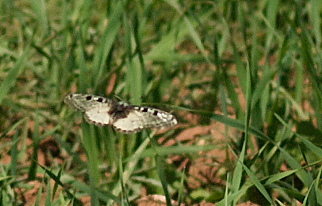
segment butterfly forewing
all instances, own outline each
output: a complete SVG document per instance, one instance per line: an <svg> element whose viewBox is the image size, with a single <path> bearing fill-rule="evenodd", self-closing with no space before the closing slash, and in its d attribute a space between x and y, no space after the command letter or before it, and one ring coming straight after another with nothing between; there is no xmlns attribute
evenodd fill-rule
<svg viewBox="0 0 322 206"><path fill-rule="evenodd" d="M117 130L126 133L136 132L146 128L161 128L175 126L177 122L176 118L171 114L167 112L154 108L137 106L129 105L125 103L119 102L106 98L98 96L86 94L70 94L65 98L65 102L82 111L85 112L85 118L88 122L103 126L111 124Z"/></svg>
<svg viewBox="0 0 322 206"><path fill-rule="evenodd" d="M131 106L129 110L128 114L125 118L121 118L117 119L116 120L113 124L114 127L118 130L126 133L139 131L146 128L160 128L169 127L173 126L177 124L177 121L173 115L164 111L158 109L146 107L135 106Z"/></svg>
<svg viewBox="0 0 322 206"><path fill-rule="evenodd" d="M100 106L109 106L112 104L112 100L103 97L87 94L70 94L66 96L64 100L65 102L66 103L84 112L85 112L93 108L96 108Z"/></svg>

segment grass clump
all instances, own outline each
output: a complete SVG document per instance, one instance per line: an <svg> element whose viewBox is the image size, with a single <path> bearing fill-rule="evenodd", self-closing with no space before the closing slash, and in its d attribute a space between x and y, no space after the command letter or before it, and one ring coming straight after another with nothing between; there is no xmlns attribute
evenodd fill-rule
<svg viewBox="0 0 322 206"><path fill-rule="evenodd" d="M293 205L299 202L304 205L316 205L321 202L320 179L322 98L320 55L321 39L320 3L316 1L260 1L256 2L222 1L87 1L19 1L1 1L0 82L1 192L0 197L1 205L126 205L143 204L150 201L160 201L167 205L201 205L205 204L236 205L246 202L256 203L260 205ZM174 112L179 121L178 126L157 133L147 130L136 134L126 135L115 132L111 127L97 127L84 122L79 114L72 111L62 102L64 96L71 92L88 93L106 96L114 96L137 105L150 105Z"/></svg>

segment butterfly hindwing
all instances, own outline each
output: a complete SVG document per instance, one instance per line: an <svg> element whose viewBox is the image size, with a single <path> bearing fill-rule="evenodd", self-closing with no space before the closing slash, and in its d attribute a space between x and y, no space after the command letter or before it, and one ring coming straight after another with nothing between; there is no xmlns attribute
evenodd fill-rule
<svg viewBox="0 0 322 206"><path fill-rule="evenodd" d="M85 112L85 118L87 122L102 126L106 126L107 125L112 124L113 120L110 115L107 115L110 110L110 108L106 106L104 107L96 107L92 108Z"/></svg>

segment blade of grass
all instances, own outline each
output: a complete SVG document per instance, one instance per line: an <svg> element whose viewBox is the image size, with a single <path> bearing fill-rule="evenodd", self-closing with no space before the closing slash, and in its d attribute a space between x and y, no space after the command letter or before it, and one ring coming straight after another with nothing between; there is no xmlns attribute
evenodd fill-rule
<svg viewBox="0 0 322 206"><path fill-rule="evenodd" d="M67 184L71 186L73 188L80 191L90 194L93 192L97 193L94 195L97 196L99 200L106 202L106 203L112 200L116 202L116 203L120 203L121 201L119 198L114 195L109 191L98 188L93 188L90 186L81 181L75 179L70 176L66 175L63 175L61 181L64 185Z"/></svg>
<svg viewBox="0 0 322 206"><path fill-rule="evenodd" d="M77 60L80 72L79 74L78 85L78 91L83 93L87 93L88 92L87 90L93 86L92 84L94 80L93 78L89 78L89 76L91 68L89 68L87 68L84 53L85 49L84 40L82 32L83 28L81 24L80 28L77 33L77 38L80 46L79 47L78 46L76 51L77 53ZM93 69L95 70L95 68L92 68Z"/></svg>
<svg viewBox="0 0 322 206"><path fill-rule="evenodd" d="M37 19L38 23L37 25L39 25L41 29L40 30L43 36L44 35L48 34L48 29L49 29L47 13L46 1L44 0L32 0L31 3L34 13L35 14L37 15L35 19Z"/></svg>
<svg viewBox="0 0 322 206"><path fill-rule="evenodd" d="M197 153L201 151L207 151L212 150L217 148L217 146L215 145L209 145L199 146L195 145L191 146L180 145L178 146L170 146L166 147L162 146L156 146L153 148L149 148L144 151L141 156L142 158L155 156L156 151L159 156L166 156L172 154L182 154Z"/></svg>
<svg viewBox="0 0 322 206"><path fill-rule="evenodd" d="M317 41L316 45L319 47L320 44L321 46L321 31L320 27L321 23L320 13L321 7L321 2L318 0L310 0L310 3L313 5L310 7L311 11L311 15L310 15L312 22L313 29L315 37L316 42Z"/></svg>
<svg viewBox="0 0 322 206"><path fill-rule="evenodd" d="M29 180L33 180L36 178L37 168L38 153L39 149L39 144L41 140L40 132L39 118L38 113L36 113L35 120L33 138L33 142L32 159L31 164L29 168L28 174L28 178Z"/></svg>
<svg viewBox="0 0 322 206"><path fill-rule="evenodd" d="M89 125L83 121L82 129L83 135L83 139L84 145L88 159L87 163L90 183L91 193L90 191L91 197L91 204L93 205L97 205L99 204L99 200L94 188L98 188L99 187L100 177L100 173L99 169L100 159L98 158L100 153L98 150L97 145L98 145L94 126L93 125Z"/></svg>
<svg viewBox="0 0 322 206"><path fill-rule="evenodd" d="M46 187L47 185L46 190L47 192L46 195L44 203L45 201L45 205L52 205L52 201L51 197L52 191L51 183L49 180L47 184Z"/></svg>
<svg viewBox="0 0 322 206"><path fill-rule="evenodd" d="M20 134L18 130L14 135L12 140L13 144L11 148L11 162L10 167L11 175L15 177L17 174L17 170L18 168L17 169L18 162L19 156L18 158L19 153L18 146L19 141L17 140L19 140L19 136L18 135Z"/></svg>
<svg viewBox="0 0 322 206"><path fill-rule="evenodd" d="M189 112L201 115L201 116L210 118L218 122L220 122L228 126L233 127L241 131L246 131L246 128L244 122L238 119L234 119L224 116L225 115L214 114L210 112L204 112L206 111L188 109L183 107L176 107L175 106L176 110L189 111ZM263 139L263 140L272 142L271 138L257 128L250 126L249 129L249 133L256 136L257 137Z"/></svg>
<svg viewBox="0 0 322 206"><path fill-rule="evenodd" d="M112 13L108 16L109 22L100 41L99 47L94 57L94 63L93 70L96 72L93 72L93 76L96 80L94 86L95 90L97 89L97 85L101 82L97 79L101 78L104 73L105 69L104 66L107 59L108 55L111 50L116 38L119 33L121 27L121 23L120 19L122 18L122 15L125 10L124 5L126 5L128 1L126 0L121 0L123 1L118 1L114 4L111 3L112 6L113 4Z"/></svg>
<svg viewBox="0 0 322 206"><path fill-rule="evenodd" d="M283 148L279 147L280 152L282 153L285 160L289 165L292 169L298 169L302 167L300 162L296 159L289 153ZM303 170L299 170L296 174L297 174L298 178L302 181L305 186L305 187L309 188L311 185L313 181L312 176L311 174ZM281 123L285 126L287 126L287 125L282 119L282 118L277 115L275 115ZM288 128L291 132L292 130L292 128Z"/></svg>
<svg viewBox="0 0 322 206"><path fill-rule="evenodd" d="M29 57L30 51L30 47L27 47L24 51L22 55L19 57L18 58L14 66L9 72L5 79L1 82L0 87L0 104L1 104L3 100L8 93L11 88L13 87L16 82L17 78L22 71L25 67L27 63L27 61Z"/></svg>
<svg viewBox="0 0 322 206"><path fill-rule="evenodd" d="M176 57L175 47L181 43L182 41L186 40L186 36L197 26L197 22L192 22L187 19L184 18L183 20L179 19L181 20L173 21L175 22L173 26L174 27L168 34L164 34L162 37L161 41L158 42L149 53L144 56L147 61L151 60L168 62L172 62L176 60L174 57ZM209 16L213 14L212 10L209 11L204 13L199 19L201 23L209 18ZM194 36L196 43L199 45L200 41L198 37L193 35L197 35L193 32L193 34L190 33L190 34ZM204 54L203 59L208 59L208 55ZM184 57L187 55L178 55ZM199 48L199 49L203 50L203 47ZM189 61L189 57L187 60Z"/></svg>
<svg viewBox="0 0 322 206"><path fill-rule="evenodd" d="M41 203L43 188L43 186L41 185L37 193L37 197L34 205L37 206L41 206L42 204Z"/></svg>
<svg viewBox="0 0 322 206"><path fill-rule="evenodd" d="M122 190L122 185L126 185L134 171L137 164L141 157L142 152L144 151L150 141L149 138L146 138L141 144L137 150L125 161L127 162L123 169L121 170L123 171L118 171L121 173L122 177L123 178L119 179L117 183L113 189L111 190L112 194L117 195L115 196L119 195ZM108 204L112 204L112 201L108 201ZM120 164L119 167L120 169Z"/></svg>

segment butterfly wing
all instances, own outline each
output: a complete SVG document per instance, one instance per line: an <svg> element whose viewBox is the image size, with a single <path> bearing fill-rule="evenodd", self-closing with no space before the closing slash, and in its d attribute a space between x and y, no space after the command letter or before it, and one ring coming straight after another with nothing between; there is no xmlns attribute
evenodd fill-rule
<svg viewBox="0 0 322 206"><path fill-rule="evenodd" d="M102 126L105 126L111 124L113 121L112 117L109 115L110 107L106 105L101 105L103 106L96 107L89 110L85 112L85 119L87 122Z"/></svg>
<svg viewBox="0 0 322 206"><path fill-rule="evenodd" d="M160 128L169 127L173 126L177 124L177 121L175 117L171 114L167 112L157 109L146 107L134 106L130 106L127 110L127 115L124 117L120 118L116 118L113 124L114 128L119 131L126 133L136 132L142 130L146 128Z"/></svg>
<svg viewBox="0 0 322 206"><path fill-rule="evenodd" d="M99 96L92 95L88 94L71 94L67 96L66 96L64 100L65 102L66 103L83 112L85 112L85 119L90 123L103 126L107 125L111 123L112 119L109 113L114 102L110 99Z"/></svg>
<svg viewBox="0 0 322 206"><path fill-rule="evenodd" d="M79 110L84 112L95 107L97 107L103 104L105 104L109 105L113 102L110 99L99 96L87 94L78 94L72 93L74 94L70 94L65 97L64 102L74 107Z"/></svg>

